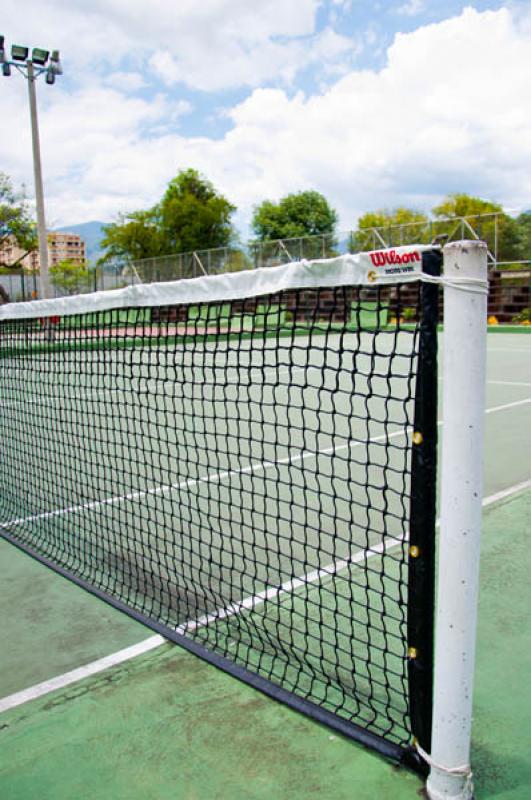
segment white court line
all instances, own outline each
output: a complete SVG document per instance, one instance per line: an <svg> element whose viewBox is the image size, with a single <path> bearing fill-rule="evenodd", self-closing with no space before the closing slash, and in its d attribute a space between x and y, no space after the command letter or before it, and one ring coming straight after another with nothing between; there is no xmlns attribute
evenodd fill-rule
<svg viewBox="0 0 531 800"><path fill-rule="evenodd" d="M129 660L160 646L167 641L161 636L155 635L139 643L92 662L83 666L0 699L0 713L65 687L124 662Z"/></svg>
<svg viewBox="0 0 531 800"><path fill-rule="evenodd" d="M531 382L508 381L498 380L487 380L486 383L488 385L502 385L506 386L527 387L531 387ZM442 377L438 377L438 383L442 383L443 381Z"/></svg>
<svg viewBox="0 0 531 800"><path fill-rule="evenodd" d="M349 564L353 564L361 562L392 549L408 539L408 535L401 537L390 537L379 545L358 551L347 559L342 559L298 578L287 581L279 587L272 587L268 589L204 616L196 620L190 620L175 629L177 633L184 635L208 624L228 618L244 610L253 610L266 601L282 594L291 592L305 585L315 582L321 578L334 575L346 568ZM504 499L515 493L531 487L531 480L522 482L483 499L482 506L486 507ZM440 518L436 522L437 528L440 523Z"/></svg>
<svg viewBox="0 0 531 800"><path fill-rule="evenodd" d="M525 490L531 489L531 478L530 480L526 480L491 495L483 499L482 504L483 507L487 507L503 500L515 494Z"/></svg>
<svg viewBox="0 0 531 800"><path fill-rule="evenodd" d="M34 521L63 515L80 511L88 511L106 505L112 505L127 501L135 502L146 496L162 495L178 490L192 487L202 483L219 482L232 475L242 475L275 468L282 464L291 464L323 455L330 455L346 449L352 449L372 443L392 439L412 431L410 427L362 440L350 441L345 444L315 451L304 451L298 455L290 455L281 459L252 463L242 469L234 469L206 475L195 479L188 479L172 484L166 484L125 494L88 502L50 511L11 520L0 524L0 528L7 528L12 525L19 525Z"/></svg>
<svg viewBox="0 0 531 800"><path fill-rule="evenodd" d="M87 511L106 505L112 505L127 501L135 502L146 496L166 494L178 490L192 487L202 483L219 482L230 476L256 472L273 468L280 464L294 463L321 455L326 455L344 450L362 446L369 442L376 442L402 436L411 431L409 427L405 430L401 429L390 434L383 434L365 441L356 441L318 451L305 451L297 456L290 456L274 461L251 464L239 470L229 470L208 475L195 479L187 479L181 482L154 487L148 489L79 504L64 508L12 520L0 524L0 528L6 528L14 524L23 524L41 519L46 519L80 511ZM493 413L516 406L531 403L531 398L486 409L485 414ZM438 425L443 423L439 420Z"/></svg>
<svg viewBox="0 0 531 800"><path fill-rule="evenodd" d="M411 428L405 428L390 433L373 437L363 441L358 440L350 441L345 444L316 451L304 451L298 455L290 455L282 459L252 463L245 467L237 470L233 469L207 475L194 479L188 479L172 484L165 484L121 495L109 497L50 511L11 520L1 523L0 528L7 528L13 525L20 525L42 519L46 519L80 511L90 511L106 505L114 505L126 502L136 502L145 497L164 495L178 490L185 489L204 483L219 482L232 475L250 474L275 468L279 465L297 463L304 460L324 455L334 454L343 450L365 446L369 443L373 443L403 436L411 432ZM485 409L486 415L522 405L531 404L531 397L518 401ZM441 419L437 424L442 425Z"/></svg>
<svg viewBox="0 0 531 800"><path fill-rule="evenodd" d="M0 699L0 713L16 707L58 690L157 648L167 641L161 636L155 635L141 642L83 666ZM351 559L345 559L307 574L299 578L288 581L280 587L274 587L220 610L218 614L211 614L196 620L190 621L176 628L176 632L192 631L212 620L219 620L230 616L240 610L252 608L284 592L292 591L306 584L317 581L320 577L332 575L349 565L373 557L401 543L401 539L392 539L389 544L381 544L371 549L368 553L361 551L353 555ZM526 489L531 489L531 479L517 484L484 498L482 502L483 507L487 507Z"/></svg>
<svg viewBox="0 0 531 800"><path fill-rule="evenodd" d="M402 542L405 537L389 537L389 543L383 542L368 549L358 551L347 559L343 559L294 579L290 579L279 586L272 587L222 608L203 616L196 620L190 620L175 628L176 632L183 635L206 625L212 622L222 620L232 616L244 610L253 609L267 601L286 593L292 592L305 585L316 582L321 578L334 575L351 564L359 563L396 546Z"/></svg>
<svg viewBox="0 0 531 800"><path fill-rule="evenodd" d="M493 352L516 353L531 353L531 348L487 348L487 354Z"/></svg>
<svg viewBox="0 0 531 800"><path fill-rule="evenodd" d="M486 384L495 385L511 386L522 387L531 387L531 382L506 381L500 380L488 380Z"/></svg>
<svg viewBox="0 0 531 800"><path fill-rule="evenodd" d="M516 401L502 405L489 408L485 410L485 414L493 413L515 407L524 405L531 404L531 398L527 398L517 401Z"/></svg>

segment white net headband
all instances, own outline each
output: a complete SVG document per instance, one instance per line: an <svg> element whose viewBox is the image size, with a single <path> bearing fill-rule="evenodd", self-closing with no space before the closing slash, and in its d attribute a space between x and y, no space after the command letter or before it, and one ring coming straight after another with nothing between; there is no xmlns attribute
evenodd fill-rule
<svg viewBox="0 0 531 800"><path fill-rule="evenodd" d="M160 283L134 285L122 289L44 300L0 305L0 320L37 318L56 315L65 316L124 308L195 304L213 302L225 302L272 294L291 289L312 289L347 286L364 286L371 287L386 286L418 281L450 285L457 289L485 294L489 290L486 281L459 277L429 276L422 271L422 253L439 249L431 245L407 246L382 251L342 255L332 259L304 260L278 266Z"/></svg>

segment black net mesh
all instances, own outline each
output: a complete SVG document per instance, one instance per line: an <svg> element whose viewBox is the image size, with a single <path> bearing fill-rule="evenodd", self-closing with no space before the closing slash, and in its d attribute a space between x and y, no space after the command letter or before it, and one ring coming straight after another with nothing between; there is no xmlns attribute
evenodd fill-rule
<svg viewBox="0 0 531 800"><path fill-rule="evenodd" d="M303 710L320 709L352 730L362 729L402 748L412 741L408 671L408 538L411 508L412 437L422 324L421 288L413 285L383 289L354 288L295 290L233 303L126 309L38 320L0 322L1 534L114 601L118 601L176 641L200 644L222 665L273 694L278 690L298 699Z"/></svg>

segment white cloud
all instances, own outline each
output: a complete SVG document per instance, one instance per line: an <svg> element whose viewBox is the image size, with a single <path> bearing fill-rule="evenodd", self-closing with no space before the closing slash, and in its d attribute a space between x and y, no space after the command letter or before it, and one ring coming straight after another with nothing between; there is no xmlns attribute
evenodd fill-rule
<svg viewBox="0 0 531 800"><path fill-rule="evenodd" d="M424 0L409 0L397 9L397 13L407 16L416 16L424 10L425 4Z"/></svg>
<svg viewBox="0 0 531 800"><path fill-rule="evenodd" d="M170 86L176 82L183 81L185 77L183 72L180 68L177 60L167 51L158 51L149 59L149 66L166 86Z"/></svg>
<svg viewBox="0 0 531 800"><path fill-rule="evenodd" d="M193 40L186 40L174 55L168 50L159 50L150 58L149 65L159 79L167 86L182 82L205 91L215 91L229 87L246 86L256 86L276 79L290 85L298 73L310 66L318 64L322 70L329 72L339 69L345 64L350 68L352 58L358 53L358 46L350 39L340 35L328 28L317 34L282 42L271 39L255 42L240 38L234 38L229 41L221 41L221 33L211 31L209 44L202 48Z"/></svg>
<svg viewBox="0 0 531 800"><path fill-rule="evenodd" d="M51 43L63 52L65 68L87 69L93 73L109 63L116 69L123 59L128 59L140 69L157 53L152 65L166 81L183 80L192 88L211 90L246 85L256 85L260 81L288 73L288 77L308 64L308 51L316 45L313 37L319 0L261 0L260 4L243 0L152 0L147 4L141 0L93 0L89 5L83 0L51 0L43 14L41 0L26 0L22 16L18 0L3 0L3 22L12 37L28 41ZM340 36L329 56L335 57Z"/></svg>
<svg viewBox="0 0 531 800"><path fill-rule="evenodd" d="M118 71L110 74L106 77L105 82L108 85L122 91L136 91L145 88L147 85L145 78L139 72L122 72Z"/></svg>
<svg viewBox="0 0 531 800"><path fill-rule="evenodd" d="M352 70L317 95L259 87L229 113L231 128L222 139L183 136L168 122L177 109L167 96L129 97L113 88L86 87L72 93L58 87L42 94L42 138L49 217L60 224L107 217L117 211L145 207L159 198L166 184L181 167L198 167L240 208L239 222L246 223L256 202L306 188L318 188L339 209L343 229L366 209L403 204L430 208L448 191L468 191L500 201L510 207L530 207L531 193L531 107L525 100L531 80L531 27L527 18L518 19L509 8L480 13L468 8L461 16L396 37L387 54L387 64L380 72ZM30 148L27 120L19 112L25 102L23 81L9 81L3 89L3 118L17 124L20 136L3 135L3 169L32 186L28 167Z"/></svg>

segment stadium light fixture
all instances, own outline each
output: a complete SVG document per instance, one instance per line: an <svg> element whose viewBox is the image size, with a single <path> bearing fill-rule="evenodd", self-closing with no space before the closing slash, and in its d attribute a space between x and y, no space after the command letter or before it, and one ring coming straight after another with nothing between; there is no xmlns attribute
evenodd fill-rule
<svg viewBox="0 0 531 800"><path fill-rule="evenodd" d="M39 48L33 48L32 53L32 59L33 63L40 66L44 66L48 60L49 55L49 51Z"/></svg>
<svg viewBox="0 0 531 800"><path fill-rule="evenodd" d="M30 59L28 46L12 45L11 50L11 61L6 57L4 36L0 36L0 62L2 66L2 74L6 77L10 77L12 66L27 80L28 86L33 154L33 160L39 247L41 298L48 298L52 296L49 276L48 255L48 245L46 228L41 163L35 80L44 73L47 85L53 85L57 75L63 74L58 50L49 50L36 47L32 49Z"/></svg>
<svg viewBox="0 0 531 800"><path fill-rule="evenodd" d="M11 56L13 61L17 61L24 62L28 60L29 48L24 46L16 45L12 45L11 52Z"/></svg>
<svg viewBox="0 0 531 800"><path fill-rule="evenodd" d="M50 59L52 63L53 71L55 75L62 75L62 67L60 59L60 55L58 50L53 50Z"/></svg>

